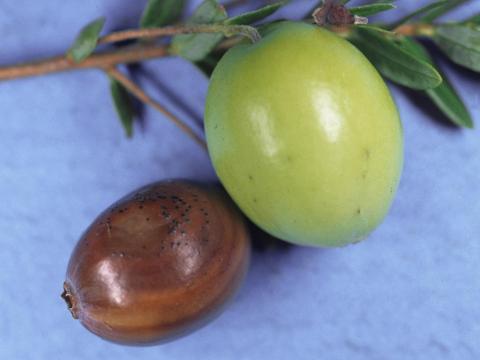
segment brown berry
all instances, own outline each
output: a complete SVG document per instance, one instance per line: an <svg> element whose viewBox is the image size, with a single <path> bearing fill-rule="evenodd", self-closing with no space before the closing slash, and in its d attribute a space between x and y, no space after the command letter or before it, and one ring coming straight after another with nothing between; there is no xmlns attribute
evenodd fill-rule
<svg viewBox="0 0 480 360"><path fill-rule="evenodd" d="M63 296L74 318L78 318L86 328L101 337L115 342L129 344L147 344L163 342L187 333L204 324L219 312L240 286L247 269L250 253L250 242L247 228L241 215L225 193L218 188L185 181L167 181L153 184L142 188L118 201L99 216L87 230L76 246L69 261Z"/></svg>

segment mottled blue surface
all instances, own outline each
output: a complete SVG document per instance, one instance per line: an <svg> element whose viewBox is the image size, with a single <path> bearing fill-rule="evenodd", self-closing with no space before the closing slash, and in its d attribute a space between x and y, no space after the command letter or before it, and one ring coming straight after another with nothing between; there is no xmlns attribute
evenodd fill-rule
<svg viewBox="0 0 480 360"><path fill-rule="evenodd" d="M399 192L391 212L383 225L363 244L336 250L319 250L295 247L255 252L251 269L245 285L233 303L220 318L201 330L181 340L160 347L132 348L110 344L93 336L71 318L59 296L69 255L78 237L94 217L113 201L141 185L154 180L176 177L215 179L212 167L203 151L157 113L148 108L133 140L126 140L110 104L107 79L99 71L85 71L0 83L0 359L176 359L369 359L480 359L480 132L456 130L436 120L441 117L420 98L414 104L405 93L392 88L404 122L406 149L405 169ZM100 0L4 0L0 2L1 63L5 64L57 54L67 48L81 25L100 15L107 15L108 30L134 26L145 1ZM178 115L194 124L201 120L207 82L191 65L179 60L149 61L142 79L146 88ZM454 76L480 127L480 78L467 71ZM312 1L299 1L282 13L290 17L310 7ZM480 10L480 1L471 1L474 5L456 13L465 15ZM413 1L398 1L402 12L419 4Z"/></svg>

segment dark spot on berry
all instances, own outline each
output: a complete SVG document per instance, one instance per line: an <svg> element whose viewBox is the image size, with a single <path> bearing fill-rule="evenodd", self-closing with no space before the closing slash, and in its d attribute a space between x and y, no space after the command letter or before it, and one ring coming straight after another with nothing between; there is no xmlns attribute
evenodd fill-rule
<svg viewBox="0 0 480 360"><path fill-rule="evenodd" d="M366 147L363 151L363 156L364 154L365 159L368 159L366 160L370 159L371 155L371 153L369 149L367 148Z"/></svg>

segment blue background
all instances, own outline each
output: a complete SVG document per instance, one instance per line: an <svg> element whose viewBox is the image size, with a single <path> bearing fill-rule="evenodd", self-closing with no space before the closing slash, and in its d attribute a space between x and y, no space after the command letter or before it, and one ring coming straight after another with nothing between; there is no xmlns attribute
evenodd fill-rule
<svg viewBox="0 0 480 360"><path fill-rule="evenodd" d="M213 323L186 338L161 346L146 348L123 347L106 342L92 335L71 318L59 295L70 253L79 236L97 214L115 200L139 186L155 180L176 177L216 179L208 158L199 147L152 109L146 108L142 125L137 126L134 140L126 140L110 102L107 78L99 71L89 70L0 83L0 359L195 359L480 359L480 149L479 130L463 131L447 126L425 100L392 87L404 123L406 152L405 169L396 201L385 223L364 243L342 249L326 250L295 247L256 251L245 285L230 307ZM107 31L135 26L145 2L121 0L42 0L2 0L0 5L1 63L6 64L53 55L65 51L83 24L101 15L107 15ZM207 81L192 65L178 59L148 61L138 79L152 95L194 126L201 121ZM480 77L467 71L452 74L480 127ZM296 17L312 6L312 1L297 1L282 12L285 17ZM454 13L452 18L480 11L480 0ZM418 1L399 1L398 15L418 6Z"/></svg>

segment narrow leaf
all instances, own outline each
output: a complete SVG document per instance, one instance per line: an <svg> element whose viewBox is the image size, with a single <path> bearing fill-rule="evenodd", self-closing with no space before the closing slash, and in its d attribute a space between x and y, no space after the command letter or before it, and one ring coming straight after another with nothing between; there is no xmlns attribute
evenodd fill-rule
<svg viewBox="0 0 480 360"><path fill-rule="evenodd" d="M449 80L443 74L444 78L443 83L435 89L427 90L427 94L445 115L454 123L459 126L470 128L474 127L473 121L469 112L462 100L459 96Z"/></svg>
<svg viewBox="0 0 480 360"><path fill-rule="evenodd" d="M79 62L83 60L93 53L97 45L98 39L105 22L105 18L101 17L93 21L88 24L82 29L77 37L74 42L72 46L67 53L67 57L71 59L76 62Z"/></svg>
<svg viewBox="0 0 480 360"><path fill-rule="evenodd" d="M440 72L442 76L443 80L442 84L433 89L426 90L426 93L439 109L456 125L468 128L473 128L473 121L464 103L446 76L446 75ZM414 39L406 37L397 42L397 43L407 51L427 61L433 65L435 65L433 60L424 47Z"/></svg>
<svg viewBox="0 0 480 360"><path fill-rule="evenodd" d="M445 4L433 10L428 12L425 16L420 19L421 22L431 23L432 22L443 15L456 8L465 3L469 2L471 0L450 0Z"/></svg>
<svg viewBox="0 0 480 360"><path fill-rule="evenodd" d="M289 1L281 1L276 3L268 5L254 11L249 12L230 18L225 21L225 24L234 25L242 25L251 24L260 21L276 12L280 8L285 5Z"/></svg>
<svg viewBox="0 0 480 360"><path fill-rule="evenodd" d="M429 13L429 12L448 4L449 0L440 0L442 1L437 1L428 5L425 6L411 13L397 21L391 25L390 26L391 30L409 21L415 17Z"/></svg>
<svg viewBox="0 0 480 360"><path fill-rule="evenodd" d="M369 4L361 6L349 8L349 11L354 15L368 17L376 14L382 12L396 8L396 6L390 3L376 3L372 4Z"/></svg>
<svg viewBox="0 0 480 360"><path fill-rule="evenodd" d="M134 110L132 101L130 96L128 92L121 83L114 79L110 77L110 89L112 98L115 108L125 132L127 137L131 137L133 134L133 130Z"/></svg>
<svg viewBox="0 0 480 360"><path fill-rule="evenodd" d="M474 26L453 24L454 25L444 25L438 26L433 39L436 43L451 60L458 64L480 73L480 28Z"/></svg>
<svg viewBox="0 0 480 360"><path fill-rule="evenodd" d="M188 60L195 62L201 60L207 56L223 38L223 34L189 34L187 35L178 35L173 38L171 49L172 52ZM204 0L197 9L188 23L191 24L209 24L223 22L227 17L225 9L215 0Z"/></svg>
<svg viewBox="0 0 480 360"><path fill-rule="evenodd" d="M176 20L181 16L185 4L185 0L150 0L145 8L139 25L143 28L148 28L159 27L164 26L170 24Z"/></svg>
<svg viewBox="0 0 480 360"><path fill-rule="evenodd" d="M463 23L466 24L480 25L480 14L477 14L465 20Z"/></svg>
<svg viewBox="0 0 480 360"><path fill-rule="evenodd" d="M376 25L356 25L356 28L371 30L378 33L388 37L395 37L396 35L396 33L392 31L386 29Z"/></svg>
<svg viewBox="0 0 480 360"><path fill-rule="evenodd" d="M366 27L356 28L355 32L349 40L362 51L378 70L384 76L394 82L407 87L418 90L422 90L434 88L441 84L442 80L441 75L430 64L406 51L396 44L393 39L387 37L384 33Z"/></svg>

